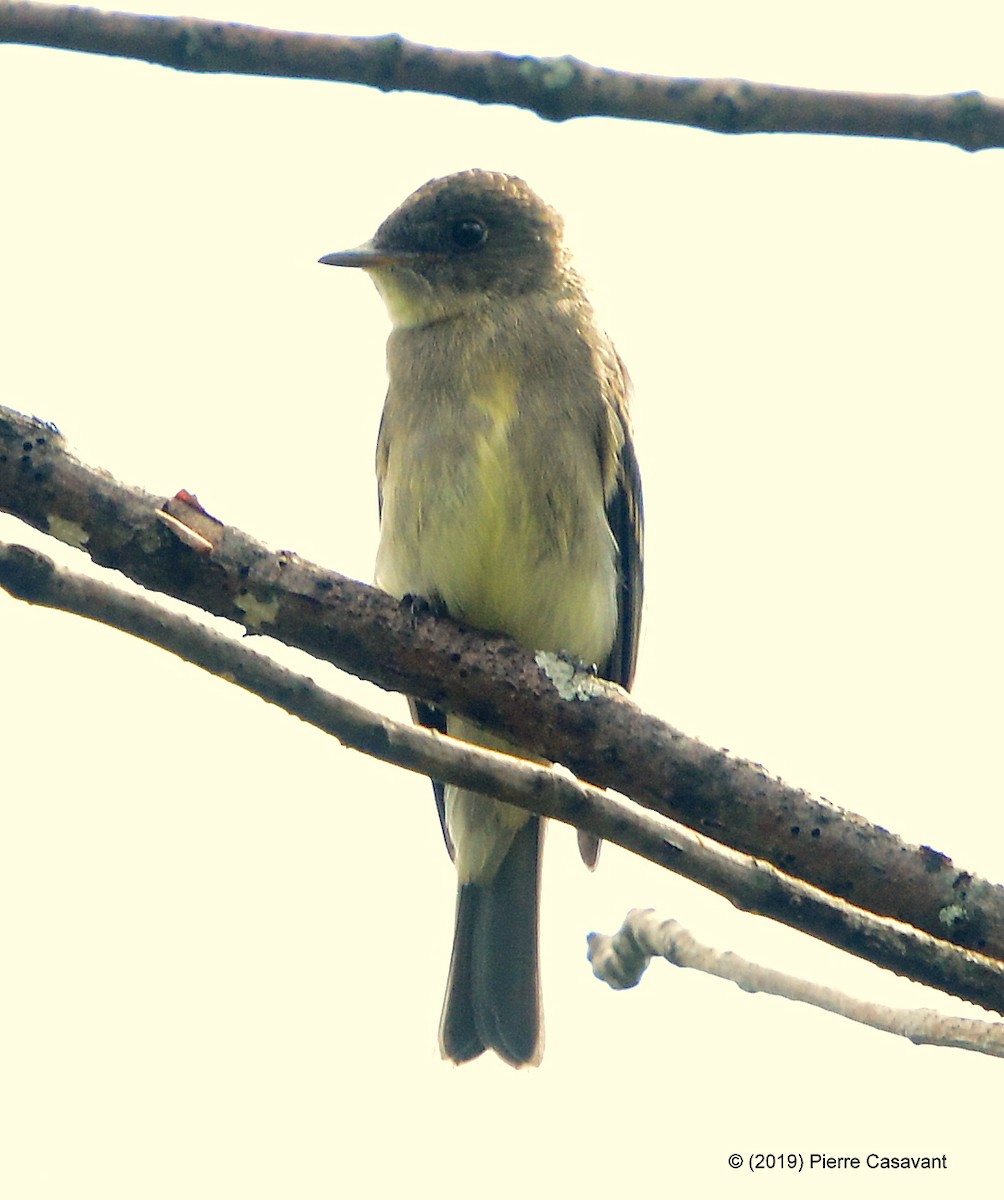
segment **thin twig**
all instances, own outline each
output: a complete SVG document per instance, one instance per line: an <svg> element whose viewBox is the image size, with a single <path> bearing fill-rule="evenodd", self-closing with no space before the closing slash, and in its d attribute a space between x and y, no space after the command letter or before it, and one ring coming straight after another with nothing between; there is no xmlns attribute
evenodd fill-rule
<svg viewBox="0 0 1004 1200"><path fill-rule="evenodd" d="M634 910L627 915L620 930L611 936L593 933L589 937L589 955L595 975L617 991L637 985L652 958L660 957L676 966L695 969L732 981L747 992L764 992L811 1005L883 1031L908 1038L911 1042L969 1050L1004 1058L1004 1024L942 1014L930 1009L902 1009L861 1000L833 989L757 964L734 953L703 945L675 920L660 920L652 910Z"/></svg>
<svg viewBox="0 0 1004 1200"><path fill-rule="evenodd" d="M547 58L449 50L413 43L397 35L354 37L298 33L192 18L157 17L68 6L0 2L0 41L45 46L142 60L186 71L277 76L361 84L382 90L443 94L480 103L518 106L554 122L593 115L697 127L720 133L804 133L944 142L970 151L1004 146L1004 102L973 92L936 96L855 93L763 84L739 79L674 78L630 73L593 66L570 56Z"/></svg>

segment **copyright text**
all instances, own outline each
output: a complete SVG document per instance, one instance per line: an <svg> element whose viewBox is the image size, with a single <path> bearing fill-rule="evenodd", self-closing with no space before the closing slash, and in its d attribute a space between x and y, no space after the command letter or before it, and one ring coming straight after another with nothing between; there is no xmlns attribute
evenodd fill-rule
<svg viewBox="0 0 1004 1200"><path fill-rule="evenodd" d="M830 1155L816 1152L806 1155L800 1152L775 1153L765 1152L755 1152L747 1156L737 1153L729 1155L728 1162L730 1167L737 1169L746 1166L751 1171L786 1170L796 1172L807 1170L947 1170L947 1154L933 1155L890 1155L877 1152L869 1152L863 1155Z"/></svg>

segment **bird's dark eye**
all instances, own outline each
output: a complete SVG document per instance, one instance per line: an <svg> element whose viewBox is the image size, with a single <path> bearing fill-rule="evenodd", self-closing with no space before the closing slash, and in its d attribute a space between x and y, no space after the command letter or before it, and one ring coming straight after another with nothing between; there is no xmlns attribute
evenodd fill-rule
<svg viewBox="0 0 1004 1200"><path fill-rule="evenodd" d="M470 218L457 221L450 230L453 244L462 250L472 250L481 245L487 239L487 230L485 226L480 220Z"/></svg>

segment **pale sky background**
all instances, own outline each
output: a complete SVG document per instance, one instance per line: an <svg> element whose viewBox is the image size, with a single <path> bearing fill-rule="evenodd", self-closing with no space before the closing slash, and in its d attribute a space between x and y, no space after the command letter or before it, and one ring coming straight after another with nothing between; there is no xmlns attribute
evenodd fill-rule
<svg viewBox="0 0 1004 1200"><path fill-rule="evenodd" d="M221 519L357 578L370 579L377 534L372 456L382 396L385 312L365 277L316 266L318 255L355 244L425 179L474 165L520 173L560 211L598 308L634 376L636 433L646 490L648 605L636 697L664 719L994 879L1002 879L1000 482L1004 154L921 144L791 136L730 138L692 130L594 119L553 126L518 110L332 84L178 73L134 62L1 46L0 99L4 115L0 402L56 422L80 457L159 495L187 486ZM4 966L0 1053L0 1194L6 1197L540 1196L679 1196L785 1185L726 1165L729 1153L948 1154L949 1173L813 1172L792 1185L802 1194L935 1195L999 1181L1001 1062L960 1051L920 1048L819 1012L656 963L637 990L616 995L590 976L584 935L615 929L632 906L653 906L706 941L879 1001L977 1012L734 909L724 901L607 846L595 876L580 868L570 831L552 827L545 862L543 949L547 1050L539 1071L514 1073L489 1056L458 1070L439 1061L436 1034L452 929L454 884L426 782L355 755L270 707L122 635L0 598L4 786L0 802L0 953ZM1004 94L1004 11L997 3L773 3L549 5L219 3L196 15L339 33L399 33L432 44L575 56L615 68L857 89ZM322 681L403 717L405 703L290 655ZM53 549L49 541L2 517L0 537Z"/></svg>

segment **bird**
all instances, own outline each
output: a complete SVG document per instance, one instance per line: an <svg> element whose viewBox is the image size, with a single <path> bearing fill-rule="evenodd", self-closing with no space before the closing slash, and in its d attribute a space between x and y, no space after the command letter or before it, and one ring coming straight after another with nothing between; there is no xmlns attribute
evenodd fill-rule
<svg viewBox="0 0 1004 1200"><path fill-rule="evenodd" d="M370 277L386 306L392 327L387 344L388 387L375 451L380 529L374 582L395 597L425 603L470 627L509 635L527 648L566 654L628 690L635 673L643 592L643 503L629 413L630 380L621 359L600 326L564 243L562 218L519 177L473 168L430 181L408 196L361 246L320 257L321 264L361 269ZM454 939L439 1035L442 1057L458 1064L491 1050L513 1067L536 1066L544 1051L538 939L543 819L503 802L433 780L442 831L458 875ZM464 740L519 755L519 750L465 718L444 714L426 701L410 702L416 721ZM597 863L599 841L579 831L579 851L590 869Z"/></svg>

